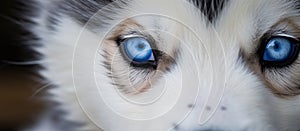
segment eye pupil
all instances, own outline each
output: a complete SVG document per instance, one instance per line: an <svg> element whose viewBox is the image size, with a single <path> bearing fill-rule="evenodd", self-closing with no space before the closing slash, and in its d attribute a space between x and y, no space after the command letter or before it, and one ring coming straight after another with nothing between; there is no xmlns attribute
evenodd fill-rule
<svg viewBox="0 0 300 131"><path fill-rule="evenodd" d="M277 41L275 41L274 44L274 48L277 52L280 48L279 49L280 45L278 44L281 44Z"/></svg>
<svg viewBox="0 0 300 131"><path fill-rule="evenodd" d="M145 46L144 43L139 43L137 47L141 50L144 50Z"/></svg>

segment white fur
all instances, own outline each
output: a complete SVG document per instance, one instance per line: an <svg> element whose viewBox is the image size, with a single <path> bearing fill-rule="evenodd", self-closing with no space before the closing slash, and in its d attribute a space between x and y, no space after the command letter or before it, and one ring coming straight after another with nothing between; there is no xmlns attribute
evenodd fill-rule
<svg viewBox="0 0 300 131"><path fill-rule="evenodd" d="M61 23L57 25L55 31L48 31L44 24L44 18L36 19L40 24L33 31L41 37L43 46L36 49L46 56L42 64L47 68L40 73L58 87L48 90L53 95L50 99L63 104L58 107L68 112L67 120L87 123L80 130L98 130L102 129L117 131L121 130L140 131L166 130L172 128L174 123L179 123L178 130L199 130L213 127L224 130L259 130L263 131L286 130L292 131L300 129L300 96L296 96L290 99L285 99L275 96L259 78L245 63L238 58L240 48L250 52L253 48L253 40L259 20L260 27L264 32L271 25L287 14L294 13L287 7L292 6L287 1L257 0L248 1L238 0L232 0L225 8L215 26L207 26L204 17L189 3L178 0L167 1L153 0L135 1L125 12L123 16L117 16L110 27L99 29L95 33L81 26L68 16L64 14L60 19ZM106 59L102 57L103 41L106 35L117 22L130 17L145 28L155 38L160 37L158 48L169 54L175 49L180 49L178 56L174 57L176 63L169 73L162 72L162 76L157 80L153 82L152 89L144 94L131 96L118 92L112 84L113 80L108 77L106 68L100 63ZM152 94L160 98L154 99L154 103L143 105L141 103L153 102ZM194 108L189 109L187 105L195 103ZM35 130L46 129L42 125ZM210 106L211 110L207 111L205 106ZM222 105L226 107L226 111L221 110ZM47 16L46 12L40 16ZM280 12L281 16L273 12Z"/></svg>

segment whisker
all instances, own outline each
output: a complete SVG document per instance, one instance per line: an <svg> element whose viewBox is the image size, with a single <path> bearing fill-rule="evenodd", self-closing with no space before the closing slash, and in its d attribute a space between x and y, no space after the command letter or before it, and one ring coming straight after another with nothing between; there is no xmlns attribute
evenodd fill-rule
<svg viewBox="0 0 300 131"><path fill-rule="evenodd" d="M34 98L36 96L41 92L47 88L51 87L52 84L50 82L45 84L44 85L35 91L30 98Z"/></svg>
<svg viewBox="0 0 300 131"><path fill-rule="evenodd" d="M23 23L18 20L15 19L11 17L3 15L0 14L0 18L1 18L5 20L9 21L19 26L25 25Z"/></svg>
<svg viewBox="0 0 300 131"><path fill-rule="evenodd" d="M40 60L32 61L28 61L22 62L14 61L2 60L0 61L7 64L16 65L36 65L41 64L41 61Z"/></svg>

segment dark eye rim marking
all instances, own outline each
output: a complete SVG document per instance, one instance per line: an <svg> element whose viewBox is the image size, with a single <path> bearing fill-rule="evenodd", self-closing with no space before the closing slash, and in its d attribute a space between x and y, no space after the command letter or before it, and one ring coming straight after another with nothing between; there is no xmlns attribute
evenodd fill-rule
<svg viewBox="0 0 300 131"><path fill-rule="evenodd" d="M278 33L273 35L269 33L269 34L264 35L260 42L260 45L258 49L259 62L260 62L263 71L266 68L281 68L286 67L294 63L297 59L299 55L300 47L300 39L291 35L289 35L285 33ZM264 61L263 56L264 58L264 53L267 45L272 38L284 38L291 42L295 44L295 48L293 53L290 57L290 58L285 61L279 62L268 61Z"/></svg>
<svg viewBox="0 0 300 131"><path fill-rule="evenodd" d="M141 68L150 68L157 69L158 65L159 58L161 55L161 53L157 48L154 43L156 41L149 36L142 35L138 34L135 32L131 32L130 34L126 34L118 37L116 41L119 47L119 49L122 55L125 59L132 67ZM146 40L150 45L152 49L153 57L154 55L154 60L149 60L145 62L138 62L134 61L126 55L124 43L127 39L131 39L129 38L142 38Z"/></svg>

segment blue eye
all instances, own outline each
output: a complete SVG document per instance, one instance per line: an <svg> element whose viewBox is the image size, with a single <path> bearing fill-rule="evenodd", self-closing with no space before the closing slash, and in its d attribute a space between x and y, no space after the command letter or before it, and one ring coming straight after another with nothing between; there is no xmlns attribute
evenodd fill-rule
<svg viewBox="0 0 300 131"><path fill-rule="evenodd" d="M154 55L153 50L150 44L145 38L141 37L134 37L132 38L128 38L124 40L122 44L123 48L124 55L125 55L132 61L130 62L134 62L138 64L143 63L147 63L153 61L155 61L155 59Z"/></svg>
<svg viewBox="0 0 300 131"><path fill-rule="evenodd" d="M264 54L264 57L263 57L265 61L277 61L281 62L284 61L290 57L294 50L295 45L288 40L284 38L274 38L270 40L266 46Z"/></svg>
<svg viewBox="0 0 300 131"><path fill-rule="evenodd" d="M263 55L263 61L275 65L277 64L284 65L290 64L295 58L297 51L297 46L295 40L290 39L292 38L283 37L279 36L280 37L274 37L269 40L265 47Z"/></svg>

